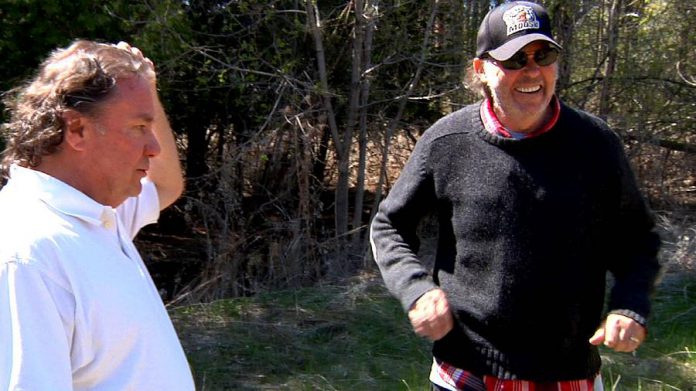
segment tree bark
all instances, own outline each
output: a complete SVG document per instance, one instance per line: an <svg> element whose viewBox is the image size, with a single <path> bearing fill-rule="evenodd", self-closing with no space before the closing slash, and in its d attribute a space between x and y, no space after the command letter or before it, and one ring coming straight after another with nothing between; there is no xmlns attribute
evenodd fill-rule
<svg viewBox="0 0 696 391"><path fill-rule="evenodd" d="M368 71L372 65L371 61L372 53L372 43L376 22L377 14L375 5L372 0L368 0L364 3L360 0L356 0L355 5L356 22L357 28L364 32L364 38L362 39L360 73L359 110L359 155L358 170L353 220L352 225L354 230L353 239L353 248L357 248L362 240L363 236L363 232L362 228L363 220L364 199L367 158L367 106L369 101L370 83L370 78Z"/></svg>
<svg viewBox="0 0 696 391"><path fill-rule="evenodd" d="M621 16L623 8L623 0L613 0L609 14L607 26L607 54L606 63L603 81L599 99L599 108L598 113L599 117L606 120L611 110L611 95L612 77L615 71L618 51L617 50L621 21Z"/></svg>
<svg viewBox="0 0 696 391"><path fill-rule="evenodd" d="M339 237L343 236L348 230L348 188L350 148L345 148L339 134L336 118L331 99L331 95L329 91L325 54L322 35L320 15L316 4L316 0L305 0L305 5L308 21L308 26L314 40L320 87L320 94L322 98L323 108L326 113L330 130L335 147L337 161L338 163L338 179L335 192L335 226L336 230L335 235ZM350 140L350 135L345 135L345 140Z"/></svg>

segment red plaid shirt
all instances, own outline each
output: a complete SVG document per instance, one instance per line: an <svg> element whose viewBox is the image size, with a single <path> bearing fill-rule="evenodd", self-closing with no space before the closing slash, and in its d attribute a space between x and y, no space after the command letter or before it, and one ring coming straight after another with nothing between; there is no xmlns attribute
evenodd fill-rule
<svg viewBox="0 0 696 391"><path fill-rule="evenodd" d="M560 104L558 99L554 96L551 102L551 108L553 112L551 120L539 129L535 131L527 133L512 133L501 124L494 111L490 99L486 99L482 104L480 110L480 115L485 128L490 133L506 138L512 138L516 136L519 138L528 138L537 136L546 132L554 126L558 120L560 115Z"/></svg>
<svg viewBox="0 0 696 391"><path fill-rule="evenodd" d="M439 378L450 386L462 391L595 391L595 379L588 379L541 383L523 380L506 380L487 375L482 378L476 376L467 371L455 367L441 361L435 360L435 365Z"/></svg>

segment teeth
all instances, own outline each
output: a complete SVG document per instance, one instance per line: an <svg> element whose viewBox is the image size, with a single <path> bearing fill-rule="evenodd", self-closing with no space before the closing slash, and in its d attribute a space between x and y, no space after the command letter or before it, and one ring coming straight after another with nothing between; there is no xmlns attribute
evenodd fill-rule
<svg viewBox="0 0 696 391"><path fill-rule="evenodd" d="M517 91L525 93L532 93L541 90L541 86L537 85L538 86L530 87L519 87L518 86Z"/></svg>

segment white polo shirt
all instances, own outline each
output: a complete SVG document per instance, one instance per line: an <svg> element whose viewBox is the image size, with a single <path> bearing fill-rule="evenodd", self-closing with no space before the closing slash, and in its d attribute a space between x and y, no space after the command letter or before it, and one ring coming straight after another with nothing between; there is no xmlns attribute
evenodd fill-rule
<svg viewBox="0 0 696 391"><path fill-rule="evenodd" d="M157 192L153 182L144 179L141 195L129 199L116 209L102 205L63 182L38 171L12 166L10 180L0 193L0 390L87 390L194 390L194 385L187 361L170 319L155 286L132 241L140 228L156 221L159 215Z"/></svg>

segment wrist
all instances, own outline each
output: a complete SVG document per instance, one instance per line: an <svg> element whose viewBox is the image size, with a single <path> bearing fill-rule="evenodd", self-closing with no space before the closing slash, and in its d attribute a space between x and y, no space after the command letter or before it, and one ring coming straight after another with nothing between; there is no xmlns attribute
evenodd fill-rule
<svg viewBox="0 0 696 391"><path fill-rule="evenodd" d="M626 309L617 309L609 312L609 314L613 314L620 315L627 317L635 321L645 328L647 328L647 319L643 316L634 311Z"/></svg>

